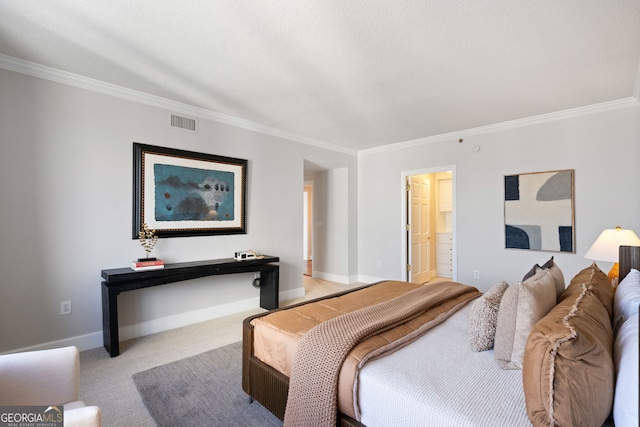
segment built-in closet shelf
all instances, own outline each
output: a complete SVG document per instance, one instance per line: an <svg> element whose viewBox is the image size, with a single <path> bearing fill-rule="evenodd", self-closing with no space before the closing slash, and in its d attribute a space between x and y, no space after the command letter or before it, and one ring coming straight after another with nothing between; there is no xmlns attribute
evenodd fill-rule
<svg viewBox="0 0 640 427"><path fill-rule="evenodd" d="M438 181L439 187L439 210L442 212L450 212L453 210L452 201L452 179L441 179Z"/></svg>
<svg viewBox="0 0 640 427"><path fill-rule="evenodd" d="M436 268L437 276L451 278L452 274L453 254L452 233L437 233L437 239Z"/></svg>

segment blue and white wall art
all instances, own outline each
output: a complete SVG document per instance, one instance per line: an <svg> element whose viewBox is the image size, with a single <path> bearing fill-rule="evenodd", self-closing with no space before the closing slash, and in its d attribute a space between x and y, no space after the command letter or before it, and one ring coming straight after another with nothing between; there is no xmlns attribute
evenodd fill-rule
<svg viewBox="0 0 640 427"><path fill-rule="evenodd" d="M575 253L574 242L574 170L555 171L510 175L504 176L504 188L505 244L506 248Z"/></svg>

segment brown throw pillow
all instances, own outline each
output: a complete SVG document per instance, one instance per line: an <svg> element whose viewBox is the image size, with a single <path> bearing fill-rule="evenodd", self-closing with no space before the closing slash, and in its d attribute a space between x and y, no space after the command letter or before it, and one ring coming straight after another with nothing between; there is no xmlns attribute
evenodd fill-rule
<svg viewBox="0 0 640 427"><path fill-rule="evenodd" d="M570 282L569 286L565 290L558 299L558 302L582 293L582 284L586 283L588 287L592 287L592 291L604 307L609 316L611 322L613 318L613 302L615 289L611 286L611 282L607 275L599 269L595 262L588 267L582 270L575 275Z"/></svg>
<svg viewBox="0 0 640 427"><path fill-rule="evenodd" d="M546 316L535 325L527 341L523 365L523 385L528 417L534 426L601 426L611 412L613 399L615 371L612 356L613 335L608 313L592 290L594 287L582 283L582 292L573 292L571 296L567 296Z"/></svg>
<svg viewBox="0 0 640 427"><path fill-rule="evenodd" d="M469 320L469 324L470 346L473 351L479 352L489 350L493 348L499 307L503 296L509 285L507 282L499 282L491 288L475 301L472 304Z"/></svg>
<svg viewBox="0 0 640 427"><path fill-rule="evenodd" d="M509 287L504 294L499 308L494 346L496 360L502 369L521 369L523 361L525 347L529 334L535 323L546 315L556 305L556 293L555 284L551 273L547 270L539 270L535 275L525 281Z"/></svg>
<svg viewBox="0 0 640 427"><path fill-rule="evenodd" d="M525 281L529 278L533 276L539 269L548 269L551 273L554 279L556 287L556 295L558 298L565 289L565 282L564 277L562 272L555 262L553 255L546 263L541 266L537 264L535 264L530 271L526 273L522 280Z"/></svg>

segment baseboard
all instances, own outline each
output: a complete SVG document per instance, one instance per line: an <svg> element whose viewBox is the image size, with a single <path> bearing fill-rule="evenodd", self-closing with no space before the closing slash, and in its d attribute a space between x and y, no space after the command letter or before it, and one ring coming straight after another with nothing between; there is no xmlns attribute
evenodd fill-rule
<svg viewBox="0 0 640 427"><path fill-rule="evenodd" d="M72 346L78 347L80 351L88 350L90 349L99 347L103 345L103 335L102 331L92 333L44 343L22 348L15 349L0 353L0 354L4 354L51 349Z"/></svg>
<svg viewBox="0 0 640 427"><path fill-rule="evenodd" d="M259 306L259 297L248 299L164 317L147 321L132 325L124 326L119 328L120 341L132 339L218 318L254 309ZM4 353L11 353L49 349L70 346L76 346L81 351L97 348L103 346L103 332L99 331L89 334L67 338L9 351ZM286 301L304 297L305 293L304 286L295 289L279 292L279 301Z"/></svg>
<svg viewBox="0 0 640 427"><path fill-rule="evenodd" d="M210 320L253 309L259 306L259 298L255 297L250 299L239 301L178 314L150 320L127 326L121 326L119 329L120 341L125 341L131 339L149 335Z"/></svg>
<svg viewBox="0 0 640 427"><path fill-rule="evenodd" d="M279 301L287 301L304 297L305 295L305 289L304 287L300 287L295 289L282 292L279 293Z"/></svg>
<svg viewBox="0 0 640 427"><path fill-rule="evenodd" d="M355 283L359 281L357 275L348 276L340 275L313 270L312 275L313 278L330 281L343 284L350 284Z"/></svg>

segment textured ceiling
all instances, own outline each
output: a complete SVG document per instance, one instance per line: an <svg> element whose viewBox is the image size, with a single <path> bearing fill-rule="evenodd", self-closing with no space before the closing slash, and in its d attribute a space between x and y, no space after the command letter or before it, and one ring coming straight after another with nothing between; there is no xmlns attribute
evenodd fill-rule
<svg viewBox="0 0 640 427"><path fill-rule="evenodd" d="M201 0L182 2L162 0L59 0L53 1L9 0L0 2L0 53L186 104L286 132L297 137L355 151L632 97L637 94L640 55L640 1L636 0L487 0L469 1L403 0L385 1L351 0L286 1L280 0Z"/></svg>

